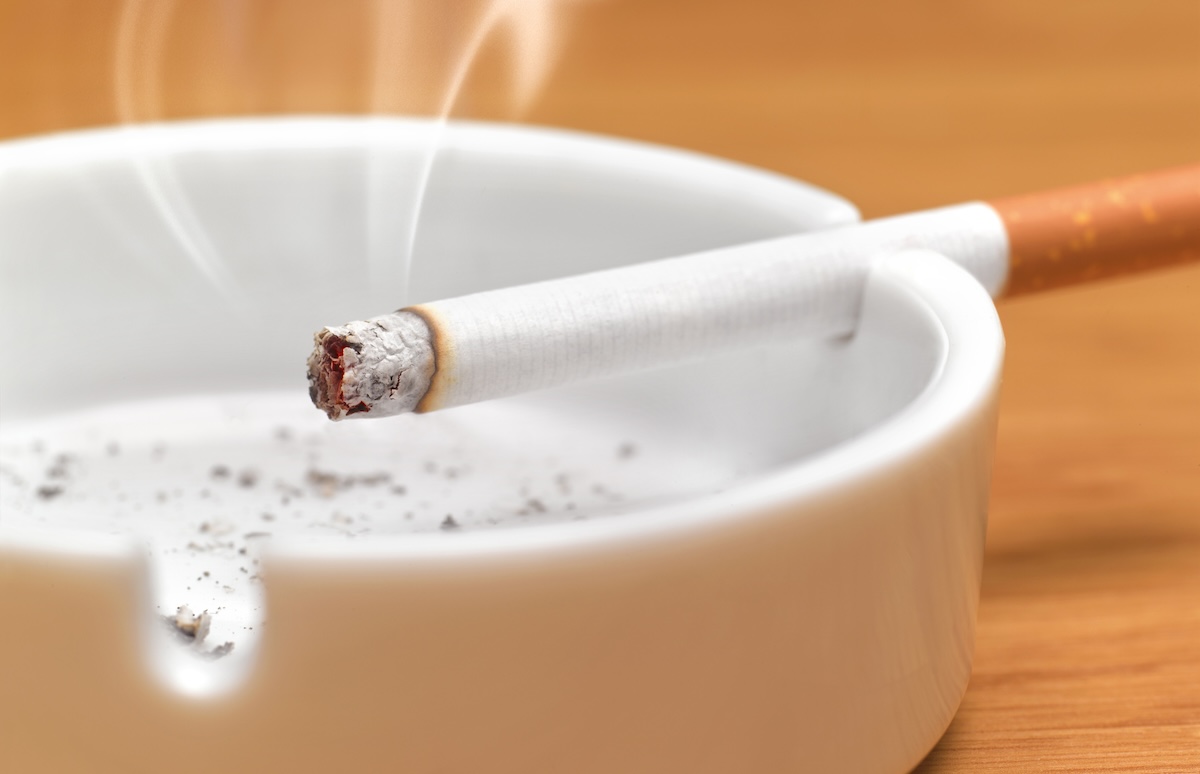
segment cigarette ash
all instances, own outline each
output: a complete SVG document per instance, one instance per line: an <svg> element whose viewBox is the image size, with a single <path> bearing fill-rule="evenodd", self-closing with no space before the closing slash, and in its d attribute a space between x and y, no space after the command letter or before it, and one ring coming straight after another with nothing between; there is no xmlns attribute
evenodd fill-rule
<svg viewBox="0 0 1200 774"><path fill-rule="evenodd" d="M726 463L698 454L692 444L645 438L644 429L489 405L379 422L333 424L310 407L302 394L253 394L234 397L183 398L110 407L27 425L0 425L0 509L4 524L134 535L145 543L154 569L157 610L196 655L221 655L262 628L262 551L276 537L314 535L350 540L405 533L435 533L451 538L470 531L613 516L654 501L712 491L737 476Z"/></svg>
<svg viewBox="0 0 1200 774"><path fill-rule="evenodd" d="M220 658L232 652L234 644L231 640L213 647L208 646L207 639L211 626L212 618L206 610L194 615L187 605L179 607L174 615L166 615L161 617L170 632L176 636L178 642L190 648L199 655L209 658Z"/></svg>
<svg viewBox="0 0 1200 774"><path fill-rule="evenodd" d="M308 361L309 396L313 404L335 420L357 415L388 416L413 411L429 388L435 366L431 333L423 318L411 312L401 311L364 321L358 321L318 331L314 337L314 349Z"/></svg>

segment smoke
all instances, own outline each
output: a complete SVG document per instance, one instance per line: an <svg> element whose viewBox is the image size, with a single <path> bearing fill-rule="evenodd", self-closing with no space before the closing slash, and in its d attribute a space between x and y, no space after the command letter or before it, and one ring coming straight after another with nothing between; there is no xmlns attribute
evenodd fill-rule
<svg viewBox="0 0 1200 774"><path fill-rule="evenodd" d="M125 0L118 21L114 67L114 81L117 115L130 134L131 161L153 209L169 230L186 259L234 307L245 310L245 302L225 263L214 246L173 171L164 159L148 157L139 153L136 123L161 119L163 113L162 64L165 44L175 6L175 0Z"/></svg>
<svg viewBox="0 0 1200 774"><path fill-rule="evenodd" d="M565 41L564 27L568 20L563 14L563 5L578 4L578 0L508 0L505 17L511 38L511 54L513 69L513 102L517 113L523 113L540 93L548 76L558 59Z"/></svg>
<svg viewBox="0 0 1200 774"><path fill-rule="evenodd" d="M173 0L125 0L118 21L114 76L118 118L123 123L132 123L147 116L154 117L161 115L161 67L162 53L174 6Z"/></svg>
<svg viewBox="0 0 1200 774"><path fill-rule="evenodd" d="M465 84L486 45L497 35L507 38L511 76L510 109L516 114L524 113L541 91L561 52L567 20L566 9L582 0L489 0L485 2L424 0L373 0L376 38L372 78L372 111L377 114L399 112L396 108L420 101L419 84L441 83L434 109L436 121L421 157L406 223L401 222L393 203L404 194L395 190L398 176L390 173L381 157L372 158L368 177L367 268L380 307L406 303L422 214L447 123L462 97Z"/></svg>
<svg viewBox="0 0 1200 774"><path fill-rule="evenodd" d="M463 87L484 46L494 39L507 44L509 64L509 106L514 115L526 112L543 88L562 51L572 8L590 0L371 0L375 55L371 70L371 108L376 113L411 112L414 105L423 103L421 89L436 85L436 99L431 109L421 109L442 118L452 113L462 94Z"/></svg>
<svg viewBox="0 0 1200 774"><path fill-rule="evenodd" d="M514 116L526 112L539 95L562 52L571 7L590 0L217 0L206 7L169 0L123 0L116 33L114 71L117 116L129 129L134 148L139 124L162 119L178 105L206 102L220 110L243 113L249 105L281 104L273 95L252 93L270 83L272 89L284 88L283 110L309 112L345 109L325 104L333 95L330 72L351 73L365 65L357 85L351 84L371 115L422 114L435 116L415 173L401 173L383 151L368 150L365 267L379 293L398 303L406 295L420 217L448 118L462 108L465 87L484 53L506 48L505 80L508 109ZM185 261L228 299L238 296L237 284L166 159L148 158L134 151L133 164L153 208L174 237ZM314 104L295 104L295 94L305 94ZM198 62L186 58L199 50L208 58ZM170 59L170 92L164 89ZM320 58L338 50L340 59ZM356 34L364 45L353 45Z"/></svg>

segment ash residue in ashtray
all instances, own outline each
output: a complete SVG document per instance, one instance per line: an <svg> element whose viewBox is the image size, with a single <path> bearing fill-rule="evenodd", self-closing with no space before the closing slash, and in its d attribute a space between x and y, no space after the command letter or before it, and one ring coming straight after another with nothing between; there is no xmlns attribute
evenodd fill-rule
<svg viewBox="0 0 1200 774"><path fill-rule="evenodd" d="M43 472L44 482L36 487L34 491L37 498L43 501L49 501L61 497L66 491L67 486L77 465L77 459L75 455L64 453L59 453L54 456Z"/></svg>
<svg viewBox="0 0 1200 774"><path fill-rule="evenodd" d="M228 641L210 648L205 644L211 625L212 618L206 610L194 615L186 604L178 608L175 615L161 616L164 622L180 642L192 648L197 654L212 658L219 658L229 654L233 649L235 643Z"/></svg>
<svg viewBox="0 0 1200 774"><path fill-rule="evenodd" d="M94 421L0 436L0 514L7 523L136 536L164 568L155 601L162 619L186 649L197 654L220 656L260 623L264 577L261 553L271 539L313 535L345 538L412 533L443 533L450 539L476 530L584 519L624 512L658 456L657 449L614 434L582 434L586 442L541 428L542 435L524 436L525 426L503 426L483 438L435 415L423 419L421 439L355 430L356 426L311 427L298 418L294 426L247 424L275 409L264 401L261 412L211 413L190 401L182 408L148 418L145 405ZM195 439L189 434L202 425L205 431Z"/></svg>
<svg viewBox="0 0 1200 774"><path fill-rule="evenodd" d="M55 449L40 439L24 445L29 465L4 464L0 479L36 520L46 521L51 508L59 507L52 518L62 522L63 506L104 514L118 532L127 524L148 525L138 513L182 514L204 540L179 542L178 548L219 548L212 539L241 531L246 512L286 533L299 529L353 537L371 533L460 530L536 522L556 518L574 520L623 507L622 478L643 450L630 439L610 439L611 471L604 460L592 468L560 460L557 452L518 467L505 455L495 470L477 470L478 459L466 446L449 444L416 458L386 453L376 455L375 467L363 470L361 454L330 454L325 437L281 425L265 428L262 439L273 447L269 455L244 453L255 446L230 447L223 457L196 453L200 448L93 434L93 439L77 448ZM480 502L474 492L490 491L487 502ZM153 465L154 476L144 475L146 461ZM128 467L138 471L133 477L122 471ZM174 539L175 530L160 530Z"/></svg>
<svg viewBox="0 0 1200 774"><path fill-rule="evenodd" d="M43 500L51 500L62 495L64 491L63 486L46 484L38 487L36 493L39 498Z"/></svg>
<svg viewBox="0 0 1200 774"><path fill-rule="evenodd" d="M365 474L339 474L331 471L314 468L308 468L305 477L305 481L315 492L320 497L329 498L357 486L374 487L390 485L392 480L392 473L385 471L381 471ZM396 494L404 494L404 487L392 487L392 492Z"/></svg>

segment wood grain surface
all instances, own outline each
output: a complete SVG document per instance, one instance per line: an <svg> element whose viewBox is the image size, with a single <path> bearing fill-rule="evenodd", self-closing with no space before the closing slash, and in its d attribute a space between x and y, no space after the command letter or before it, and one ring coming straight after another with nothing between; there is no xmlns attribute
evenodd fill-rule
<svg viewBox="0 0 1200 774"><path fill-rule="evenodd" d="M1200 160L1200 4L1194 0L1007 0L807 3L796 0L595 0L566 2L557 65L522 120L621 135L705 151L804 178L850 197L870 217L976 198L996 197ZM1000 308L1009 344L973 679L958 716L919 772L1103 771L1200 772L1200 266L1005 302ZM471 16L463 4L442 3L439 33L402 46L387 3L303 0L123 3L108 0L0 0L0 137L138 119L250 113L433 110ZM486 43L453 113L472 117L513 118L506 37ZM133 43L122 52L116 47L120 28Z"/></svg>

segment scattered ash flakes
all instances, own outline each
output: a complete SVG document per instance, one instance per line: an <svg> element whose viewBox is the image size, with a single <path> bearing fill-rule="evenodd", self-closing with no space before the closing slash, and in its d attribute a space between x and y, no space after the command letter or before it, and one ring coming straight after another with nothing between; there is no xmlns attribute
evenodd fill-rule
<svg viewBox="0 0 1200 774"><path fill-rule="evenodd" d="M356 533L351 529L344 525L336 523L331 518L323 521L311 521L307 523L308 527L315 530L321 530L328 534L334 534L348 538L356 537Z"/></svg>
<svg viewBox="0 0 1200 774"><path fill-rule="evenodd" d="M236 530L236 525L231 522L219 519L210 520L202 522L199 527L199 532L217 537L230 534Z"/></svg>
<svg viewBox="0 0 1200 774"><path fill-rule="evenodd" d="M45 501L53 500L61 496L65 491L63 487L59 485L44 484L38 487L35 491L38 498Z"/></svg>
<svg viewBox="0 0 1200 774"><path fill-rule="evenodd" d="M25 479L18 471L14 469L6 463L0 463L0 478L4 478L14 485L23 488L27 487L28 483Z"/></svg>
<svg viewBox="0 0 1200 774"><path fill-rule="evenodd" d="M199 655L215 659L228 655L234 649L234 643L229 641L210 648L204 646L211 627L212 617L206 610L194 615L186 604L177 608L176 614L162 616L163 622L176 637L179 642L189 647Z"/></svg>
<svg viewBox="0 0 1200 774"><path fill-rule="evenodd" d="M223 541L213 540L203 543L192 540L186 544L186 548L189 552L198 553L215 553L228 552L232 553L237 547L235 542L231 541Z"/></svg>
<svg viewBox="0 0 1200 774"><path fill-rule="evenodd" d="M177 580L189 583L187 597L172 599L215 611L224 591L235 595L262 581L254 555L272 533L311 530L339 540L374 533L458 532L591 518L619 510L628 470L620 461L645 457L645 450L618 437L599 443L585 465L558 457L502 460L494 470L458 450L429 451L417 457L361 456L333 459L308 449L306 434L268 425L259 430L257 457L238 450L218 451L177 445L157 471L146 466L147 452L158 459L168 453L164 443L151 447L120 438L122 446L102 436L77 449L52 443L36 458L23 441L19 453L24 459L13 470L26 478L24 490L10 489L36 507L38 499L53 500L65 494L66 503L41 506L53 518L64 508L68 510L90 489L124 519L144 503L143 521L152 513L182 508L179 529L161 551L177 554L190 570ZM153 477L118 481L108 478L133 466ZM187 612L181 628L199 630L201 617ZM99 488L86 487L93 473L98 477ZM212 573L192 580L204 564ZM5 484L17 474L0 469ZM175 616L165 617L177 631Z"/></svg>
<svg viewBox="0 0 1200 774"><path fill-rule="evenodd" d="M305 491L299 487L286 482L278 480L274 482L275 491L279 494L279 502L281 507L286 507L290 505L293 499L299 499L305 497Z"/></svg>
<svg viewBox="0 0 1200 774"><path fill-rule="evenodd" d="M49 479L60 480L64 480L68 479L73 471L77 466L78 458L71 454L65 453L59 453L52 459L51 463L45 470L45 477Z"/></svg>
<svg viewBox="0 0 1200 774"><path fill-rule="evenodd" d="M392 481L392 473L385 471L379 471L363 474L354 474L340 475L333 472L312 467L305 474L306 483L321 497L330 498L345 491L358 487L375 487L390 486ZM396 487L391 487L394 492Z"/></svg>
<svg viewBox="0 0 1200 774"><path fill-rule="evenodd" d="M366 474L355 477L351 476L346 479L354 483L360 484L368 487L385 485L391 482L391 474L383 471L373 473Z"/></svg>
<svg viewBox="0 0 1200 774"><path fill-rule="evenodd" d="M338 492L340 485L341 477L336 474L314 468L310 468L306 474L306 481L311 488L315 490L319 497L329 498L333 496Z"/></svg>
<svg viewBox="0 0 1200 774"><path fill-rule="evenodd" d="M207 636L211 626L211 616L207 611L203 611L199 614L194 614L186 604L178 607L175 615L168 615L163 617L165 622L185 641L196 644L202 643Z"/></svg>

